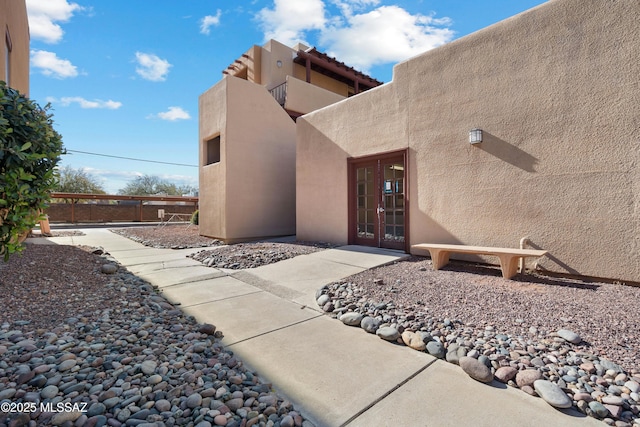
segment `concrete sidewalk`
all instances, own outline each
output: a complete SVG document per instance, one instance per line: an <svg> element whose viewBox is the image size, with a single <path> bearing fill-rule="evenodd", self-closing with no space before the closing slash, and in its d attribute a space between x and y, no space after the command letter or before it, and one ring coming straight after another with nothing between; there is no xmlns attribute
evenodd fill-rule
<svg viewBox="0 0 640 427"><path fill-rule="evenodd" d="M160 288L165 296L199 321L215 324L225 335L223 341L245 364L274 386L278 393L290 400L303 415L318 426L532 426L603 426L601 422L573 410L556 410L540 399L495 381L488 385L473 380L458 367L404 346L390 344L359 328L349 327L323 314L315 302L315 291L324 285L364 270L403 258L405 254L395 251L355 246L346 246L305 255L258 268L236 271L208 268L185 256L203 248L179 250L149 248L104 229L82 229L84 236L49 238L51 242L63 244L101 246L132 272Z"/></svg>

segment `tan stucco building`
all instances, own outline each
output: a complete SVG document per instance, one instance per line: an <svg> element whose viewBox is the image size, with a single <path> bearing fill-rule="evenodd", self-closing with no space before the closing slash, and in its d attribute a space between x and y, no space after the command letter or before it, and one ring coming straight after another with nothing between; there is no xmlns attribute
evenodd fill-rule
<svg viewBox="0 0 640 427"><path fill-rule="evenodd" d="M640 3L636 0L594 1L554 0L395 66L392 82L297 119L296 192L297 238L407 249L418 243L455 243L472 245L518 247L522 238L529 238L528 246L548 250L550 255L538 261L538 268L550 271L640 282L640 60ZM470 130L482 129L482 143L470 144Z"/></svg>
<svg viewBox="0 0 640 427"><path fill-rule="evenodd" d="M296 154L296 118L302 115L377 86L381 83L314 49L299 44L292 48L273 40L262 46L254 46L238 58L223 73L223 79L199 97L199 157L200 233L230 242L248 240L263 237L295 234Z"/></svg>
<svg viewBox="0 0 640 427"><path fill-rule="evenodd" d="M30 39L26 4L24 0L0 0L0 30L2 31L3 41L0 47L0 80L5 81L9 87L16 89L23 94L28 95L29 89L29 45Z"/></svg>

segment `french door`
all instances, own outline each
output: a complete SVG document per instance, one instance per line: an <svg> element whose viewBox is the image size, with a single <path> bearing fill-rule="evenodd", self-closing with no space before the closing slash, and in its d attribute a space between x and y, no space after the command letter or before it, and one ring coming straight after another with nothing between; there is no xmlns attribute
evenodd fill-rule
<svg viewBox="0 0 640 427"><path fill-rule="evenodd" d="M358 159L350 159L349 163L350 181L349 202L350 228L350 240L353 244L406 250L407 221L406 208L406 152L396 153Z"/></svg>

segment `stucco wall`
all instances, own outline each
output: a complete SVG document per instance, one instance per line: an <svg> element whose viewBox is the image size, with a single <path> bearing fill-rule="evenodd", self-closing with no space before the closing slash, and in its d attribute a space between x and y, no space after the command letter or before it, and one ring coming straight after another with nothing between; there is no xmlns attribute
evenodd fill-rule
<svg viewBox="0 0 640 427"><path fill-rule="evenodd" d="M6 33L8 29L10 35L12 48L11 52L10 79L9 85L24 94L28 95L29 91L29 32L26 5L24 0L0 0L0 80L6 81Z"/></svg>
<svg viewBox="0 0 640 427"><path fill-rule="evenodd" d="M337 102L346 98L338 94L295 78L291 76L287 76L287 93L285 105L285 109L303 114L307 113Z"/></svg>
<svg viewBox="0 0 640 427"><path fill-rule="evenodd" d="M200 153L201 165L204 158L204 142L212 136L221 134L221 162L201 167L200 176L200 234L230 241L238 241L259 237L295 234L295 123L264 87L238 78L227 77L200 97Z"/></svg>
<svg viewBox="0 0 640 427"><path fill-rule="evenodd" d="M233 77L227 77L208 90L199 97L199 196L200 201L199 214L199 233L210 237L221 238L227 234L226 227L225 202L227 197L226 174L227 165L226 156L227 139L226 134L227 94L227 82ZM217 163L206 165L206 141L220 135L220 153L221 161Z"/></svg>
<svg viewBox="0 0 640 427"><path fill-rule="evenodd" d="M556 0L395 66L392 83L298 119L298 176L298 237L320 239L325 235L342 244L346 239L346 158L409 147L411 243L442 242L517 247L521 237L529 237L535 246L551 251L538 265L552 271L636 281L640 280L640 171L640 144L638 120L640 116L640 33L637 26L640 16L640 4L635 0L620 0L609 2L585 2L578 0ZM305 193L304 186L323 176L341 189ZM468 131L476 126L484 129L484 142L478 146L468 144ZM314 218L312 213L323 206L322 218Z"/></svg>

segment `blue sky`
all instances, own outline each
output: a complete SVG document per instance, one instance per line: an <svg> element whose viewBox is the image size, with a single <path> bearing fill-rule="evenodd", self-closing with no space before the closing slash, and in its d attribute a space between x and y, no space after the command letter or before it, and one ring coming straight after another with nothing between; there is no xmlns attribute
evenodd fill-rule
<svg viewBox="0 0 640 427"><path fill-rule="evenodd" d="M540 4L544 0L275 0L230 1L216 0L133 0L27 0L31 38L30 97L42 105L51 102L56 127L70 153L63 157L62 165L85 170L102 182L108 193L115 193L138 175L156 175L178 185L198 186L198 96L222 78L222 71L254 44L261 45L271 38L292 46L299 41L316 48L384 82L391 82L393 64L476 31ZM87 154L80 152L163 162L153 163Z"/></svg>

